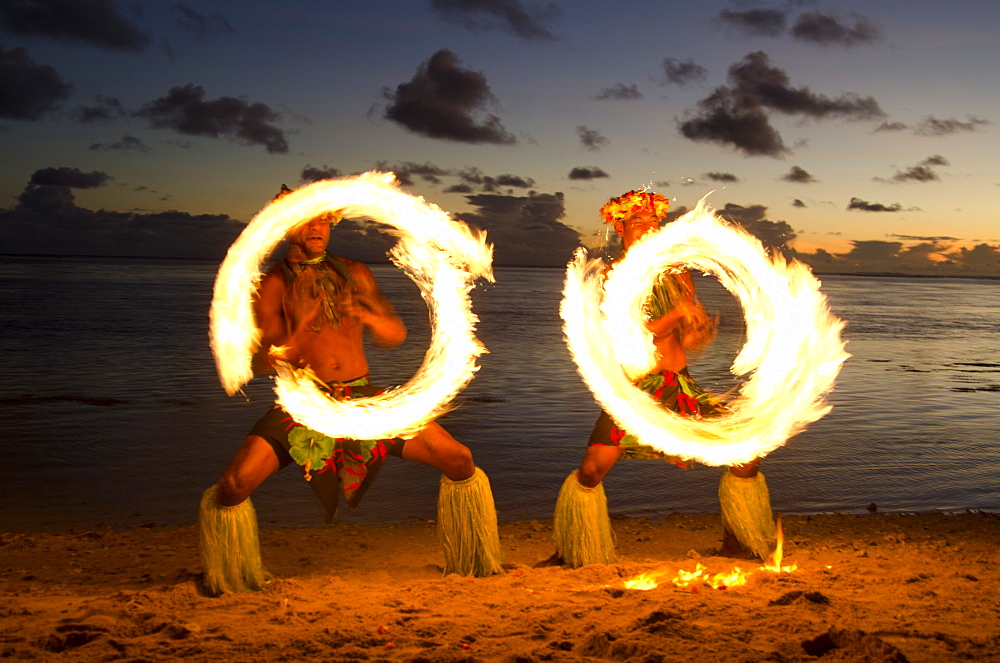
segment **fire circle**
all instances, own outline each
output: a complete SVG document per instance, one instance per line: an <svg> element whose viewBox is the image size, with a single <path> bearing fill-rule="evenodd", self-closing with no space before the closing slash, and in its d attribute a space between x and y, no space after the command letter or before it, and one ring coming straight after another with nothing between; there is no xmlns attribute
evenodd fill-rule
<svg viewBox="0 0 1000 663"><path fill-rule="evenodd" d="M390 389L379 395L346 401L333 401L323 394L305 370L279 363L275 382L276 402L301 424L329 436L368 439L413 436L430 421L446 411L456 395L470 382L477 369L477 357L487 351L475 335L475 322L469 294L477 277L492 281L492 246L485 243L485 236L452 219L438 207L400 191L392 173L371 173L355 177L315 182L279 198L260 211L232 245L217 274L210 312L210 341L221 383L229 395L238 392L253 376L251 362L261 337L254 321L252 305L264 261L294 227L317 215L338 211L345 216L365 216L394 227L399 242L390 250L390 259L418 285L430 311L431 341L421 366L407 384Z"/></svg>
<svg viewBox="0 0 1000 663"><path fill-rule="evenodd" d="M804 264L768 255L759 240L716 216L703 198L696 209L639 240L604 278L602 261L588 261L582 251L569 263L561 308L567 345L586 384L609 415L642 443L669 454L716 466L744 463L773 451L831 410L825 400L847 355L840 334L845 324L831 313L818 281ZM643 306L660 272L686 267L715 277L742 305L748 335L730 370L735 376L750 376L727 406L728 414L714 418L684 417L662 408L632 383L657 364L651 333L644 328Z"/></svg>

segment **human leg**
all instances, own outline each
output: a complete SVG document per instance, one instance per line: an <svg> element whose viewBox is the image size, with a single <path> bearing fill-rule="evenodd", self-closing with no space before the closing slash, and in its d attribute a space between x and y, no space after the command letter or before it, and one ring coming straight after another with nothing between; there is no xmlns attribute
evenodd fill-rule
<svg viewBox="0 0 1000 663"><path fill-rule="evenodd" d="M449 480L460 481L470 478L473 474L475 468L472 454L468 447L458 441L436 422L432 422L427 426L414 438L407 440L402 450L402 457L407 460L417 462L434 467L442 472Z"/></svg>
<svg viewBox="0 0 1000 663"><path fill-rule="evenodd" d="M622 453L621 447L609 445L593 444L588 446L583 460L577 471L577 478L580 484L588 488L593 488L599 485L606 475L619 459Z"/></svg>
<svg viewBox="0 0 1000 663"><path fill-rule="evenodd" d="M769 493L764 475L759 472L760 459L756 458L748 463L729 467L723 475L719 489L719 495L723 528L723 541L720 553L725 556L743 558L758 557L766 561L773 551L776 544L776 528L770 502Z"/></svg>
<svg viewBox="0 0 1000 663"><path fill-rule="evenodd" d="M261 562L256 514L249 496L265 479L279 470L281 466L279 458L269 443L256 435L248 435L218 483L204 492L199 509L199 551L205 572L204 583L209 595L219 595L224 593L254 591L261 588L269 575Z"/></svg>
<svg viewBox="0 0 1000 663"><path fill-rule="evenodd" d="M567 477L560 489L553 518L553 527L556 555L563 563L575 568L589 564L609 564L616 560L615 547L602 480L622 455L621 447L606 443L612 420L603 412L596 424L583 460L578 468Z"/></svg>
<svg viewBox="0 0 1000 663"><path fill-rule="evenodd" d="M414 438L407 440L402 450L402 458L434 467L443 473L439 487L437 531L445 554L445 575L452 573L468 576L485 577L502 571L502 555L500 547L495 506L488 478L482 470L474 465L471 450L456 440L440 424L432 423Z"/></svg>
<svg viewBox="0 0 1000 663"><path fill-rule="evenodd" d="M251 434L246 437L218 483L217 500L221 506L235 506L246 500L261 483L281 469L282 464L271 444L261 437Z"/></svg>

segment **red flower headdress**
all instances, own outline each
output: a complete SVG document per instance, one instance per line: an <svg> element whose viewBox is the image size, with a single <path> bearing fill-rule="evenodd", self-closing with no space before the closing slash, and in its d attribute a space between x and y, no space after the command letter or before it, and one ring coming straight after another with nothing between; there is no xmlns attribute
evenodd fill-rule
<svg viewBox="0 0 1000 663"><path fill-rule="evenodd" d="M600 214L605 223L612 223L639 215L651 215L660 220L665 217L670 205L669 200L661 194L644 191L637 191L633 190L610 200L601 208Z"/></svg>

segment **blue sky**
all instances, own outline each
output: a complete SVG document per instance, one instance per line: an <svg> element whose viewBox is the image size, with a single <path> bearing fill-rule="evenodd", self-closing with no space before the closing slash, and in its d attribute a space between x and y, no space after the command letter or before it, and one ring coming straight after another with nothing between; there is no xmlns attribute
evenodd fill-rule
<svg viewBox="0 0 1000 663"><path fill-rule="evenodd" d="M566 264L573 246L603 233L596 211L609 197L647 185L675 199L675 210L688 209L710 190L713 205L775 246L790 249L820 271L886 271L1000 275L1000 225L993 200L999 191L997 124L1000 4L991 2L628 2L501 0L412 0L408 2L134 2L103 0L0 0L0 251L216 257L279 187L378 168L396 170L408 191L425 197L459 218L488 229L501 264ZM373 259L385 248L360 221L340 226L332 241L344 254Z"/></svg>

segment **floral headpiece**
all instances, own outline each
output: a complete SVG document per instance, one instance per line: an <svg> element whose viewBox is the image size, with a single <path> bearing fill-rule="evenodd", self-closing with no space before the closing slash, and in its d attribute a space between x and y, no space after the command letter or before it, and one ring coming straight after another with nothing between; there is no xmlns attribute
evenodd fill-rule
<svg viewBox="0 0 1000 663"><path fill-rule="evenodd" d="M659 219L664 218L669 210L669 200L661 194L644 191L637 191L633 190L610 200L601 208L600 214L605 223L614 223L638 215L651 215Z"/></svg>

